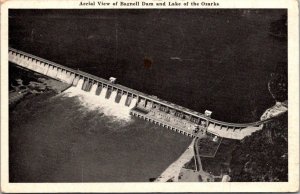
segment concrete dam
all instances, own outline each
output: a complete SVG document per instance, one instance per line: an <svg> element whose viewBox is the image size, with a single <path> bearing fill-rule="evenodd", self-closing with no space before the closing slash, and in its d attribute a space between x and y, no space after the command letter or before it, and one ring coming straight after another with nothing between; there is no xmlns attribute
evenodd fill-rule
<svg viewBox="0 0 300 194"><path fill-rule="evenodd" d="M231 123L219 121L211 118L208 110L205 114L197 112L158 98L115 83L113 79L108 80L77 70L72 69L36 56L9 47L9 61L21 67L69 84L88 92L103 98L109 99L114 102L130 108L130 114L150 122L157 124L166 128L190 137L197 137L198 134L211 133L217 136L233 139L242 139L247 136L256 131L262 129L264 123L269 121L269 119L251 123Z"/></svg>

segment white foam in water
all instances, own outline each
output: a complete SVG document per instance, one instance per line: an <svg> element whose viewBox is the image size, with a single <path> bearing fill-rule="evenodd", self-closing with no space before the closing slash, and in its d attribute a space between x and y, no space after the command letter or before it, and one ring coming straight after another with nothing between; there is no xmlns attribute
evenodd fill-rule
<svg viewBox="0 0 300 194"><path fill-rule="evenodd" d="M93 84L93 85L90 91L91 94L95 94L98 86L97 84Z"/></svg>
<svg viewBox="0 0 300 194"><path fill-rule="evenodd" d="M122 96L119 103L120 105L124 105L125 107L126 98L127 100L127 95L123 94L125 95L122 95Z"/></svg>
<svg viewBox="0 0 300 194"><path fill-rule="evenodd" d="M101 92L99 97L101 97L99 98L105 100L105 97L107 92L107 88L102 88Z"/></svg>
<svg viewBox="0 0 300 194"><path fill-rule="evenodd" d="M129 108L132 109L136 104L137 103L137 99L135 98L133 98L130 104Z"/></svg>
<svg viewBox="0 0 300 194"><path fill-rule="evenodd" d="M81 90L84 81L80 78L76 87L71 87L65 91L64 90L63 95L70 97L78 96L78 98L80 101L81 105L82 105L89 110L98 110L107 116L111 116L115 121L130 121L130 107L125 106L126 97L128 97L126 95L122 96L122 99L121 99L123 103L116 103L115 100L117 93L116 91L112 91L111 98L107 99L105 97L106 91L107 93L107 88L103 88L100 94L100 96L98 96L93 92L96 87L92 88L91 92L88 92Z"/></svg>
<svg viewBox="0 0 300 194"><path fill-rule="evenodd" d="M115 102L116 97L117 95L117 91L112 91L111 95L109 99L110 101Z"/></svg>
<svg viewBox="0 0 300 194"><path fill-rule="evenodd" d="M84 80L82 79L81 78L78 82L77 86L75 87L81 90L82 86L83 86Z"/></svg>

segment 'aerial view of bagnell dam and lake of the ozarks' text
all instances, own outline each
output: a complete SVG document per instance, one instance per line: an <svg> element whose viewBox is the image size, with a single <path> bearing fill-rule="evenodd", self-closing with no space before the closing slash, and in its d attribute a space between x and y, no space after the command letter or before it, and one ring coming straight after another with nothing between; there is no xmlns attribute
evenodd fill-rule
<svg viewBox="0 0 300 194"><path fill-rule="evenodd" d="M103 182L288 182L288 101L287 60L287 10L280 9L82 9L9 9L9 47L8 51L9 69L9 182L16 183Z"/></svg>

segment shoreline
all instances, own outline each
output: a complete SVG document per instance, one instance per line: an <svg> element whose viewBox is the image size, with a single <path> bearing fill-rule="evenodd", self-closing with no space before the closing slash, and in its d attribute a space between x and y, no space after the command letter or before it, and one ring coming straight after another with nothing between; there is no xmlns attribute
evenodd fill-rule
<svg viewBox="0 0 300 194"><path fill-rule="evenodd" d="M25 74L21 76L16 77L12 80L10 80L9 84L13 88L9 90L9 105L13 105L17 103L26 96L30 94L39 94L44 93L50 91L52 91L58 94L64 91L70 87L71 87L71 85L54 79L49 77L46 77L35 72L31 72L17 66L12 67L15 68L20 72L23 72ZM13 82L17 82L14 85ZM26 74L27 74L27 76L23 76Z"/></svg>
<svg viewBox="0 0 300 194"><path fill-rule="evenodd" d="M154 182L167 182L170 180L172 180L172 182L178 182L178 178L181 170L184 165L185 164L191 160L194 156L194 145L195 139L193 139L191 143L188 147L182 154L179 158L167 167L162 173Z"/></svg>

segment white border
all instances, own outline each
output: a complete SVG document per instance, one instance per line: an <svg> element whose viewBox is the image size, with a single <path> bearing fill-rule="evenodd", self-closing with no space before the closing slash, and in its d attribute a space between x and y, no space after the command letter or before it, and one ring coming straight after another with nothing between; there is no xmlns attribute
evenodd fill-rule
<svg viewBox="0 0 300 194"><path fill-rule="evenodd" d="M299 187L299 57L298 2L294 0L216 0L220 5L217 7L205 7L201 6L197 7L188 6L184 7L145 7L141 6L137 7L119 7L79 6L79 1L66 0L62 1L55 0L51 1L15 0L10 0L2 3L1 8L1 105L1 188L2 192L15 192L19 193L38 192L201 192L248 192L252 191L261 192L292 192L298 191ZM289 149L288 153L289 157L289 182L269 183L172 183L8 183L8 136L8 8L39 8L88 9L95 9L99 8L103 9L120 8L165 8L240 8L288 8L288 55L289 111L288 123L289 121L288 143ZM144 0L144 2L162 2L167 0ZM177 0L177 2L187 2L192 0ZM120 1L118 0L105 0L107 2ZM130 0L121 0L124 2L130 2ZM175 0L168 0L171 2L175 2ZM204 1L208 3L214 1ZM202 2L198 0L193 1Z"/></svg>

